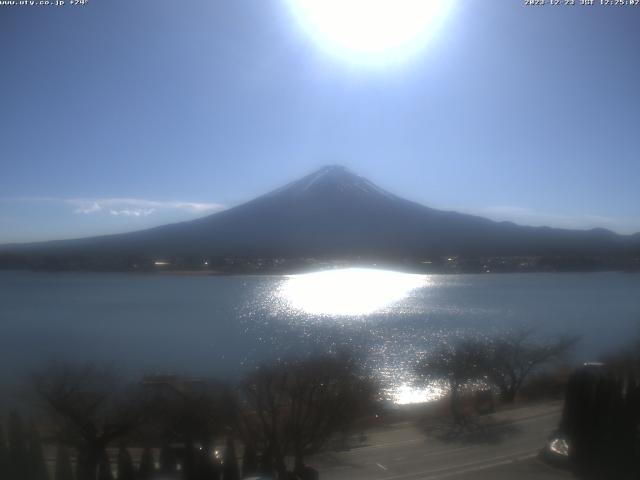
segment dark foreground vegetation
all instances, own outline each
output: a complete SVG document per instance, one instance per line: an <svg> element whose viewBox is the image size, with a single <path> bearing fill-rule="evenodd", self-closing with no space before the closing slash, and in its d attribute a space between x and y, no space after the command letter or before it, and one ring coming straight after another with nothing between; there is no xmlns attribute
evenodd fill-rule
<svg viewBox="0 0 640 480"><path fill-rule="evenodd" d="M253 371L235 388L215 380L186 378L169 375L148 376L136 384L125 384L111 370L93 366L54 366L37 373L30 382L37 408L33 413L38 422L25 425L17 413L11 413L8 422L9 435L0 434L0 478L8 480L44 480L50 478L45 462L41 440L56 447L53 475L54 480L150 479L155 478L198 480L222 479L230 480L256 474L277 478L314 478L315 472L305 465L305 458L321 449L336 437L347 435L354 426L368 418L376 407L376 387L351 356L338 354L262 366Z"/></svg>
<svg viewBox="0 0 640 480"><path fill-rule="evenodd" d="M465 339L453 344L445 344L422 359L418 366L418 373L426 379L444 380L448 389L451 413L455 422L463 424L465 420L461 407L461 393L470 389L476 393L497 391L500 399L504 403L513 403L518 393L530 376L542 367L552 362L561 360L578 339L574 337L565 337L546 342L533 341L533 330L521 330L516 332L485 339Z"/></svg>
<svg viewBox="0 0 640 480"><path fill-rule="evenodd" d="M353 355L342 352L260 366L234 386L214 380L164 375L145 376L141 381L127 384L112 370L95 366L59 365L42 369L30 379L30 400L22 403L23 416L14 411L0 421L0 478L4 480L153 480L233 480L256 475L280 479L317 479L319 473L305 463L309 457L322 450L346 446L358 434L377 423L383 407L376 384ZM557 367L576 340L570 337L539 342L529 330L486 339L462 340L439 347L417 362L417 370L426 381L447 384L447 420L452 436L474 428L473 415L492 411L497 403L508 404L526 397L567 394L559 432L570 446L567 463L580 478L632 478L640 472L638 430L640 423L640 349L608 358L606 364L581 368L569 376L568 384L557 380Z"/></svg>

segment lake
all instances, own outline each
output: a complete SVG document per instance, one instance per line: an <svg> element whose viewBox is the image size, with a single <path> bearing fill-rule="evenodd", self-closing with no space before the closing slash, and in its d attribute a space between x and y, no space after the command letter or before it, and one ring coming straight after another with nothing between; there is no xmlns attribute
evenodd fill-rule
<svg viewBox="0 0 640 480"><path fill-rule="evenodd" d="M577 334L582 336L574 354L574 361L594 360L602 353L627 345L640 335L640 275L617 273L558 274L411 275L377 270L351 269L296 276L200 276L149 274L0 272L0 377L10 386L50 361L91 361L111 364L130 375L173 372L194 375L213 375L233 379L260 362L305 353L335 350L346 346L360 352L383 384L389 398L400 404L423 399L424 392L414 387L412 369L417 357L451 336L498 332L524 325L536 327L537 335Z"/></svg>

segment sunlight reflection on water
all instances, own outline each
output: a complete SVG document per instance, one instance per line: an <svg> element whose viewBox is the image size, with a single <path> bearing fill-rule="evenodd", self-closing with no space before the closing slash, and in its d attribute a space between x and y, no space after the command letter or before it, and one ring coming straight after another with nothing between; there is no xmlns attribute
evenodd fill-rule
<svg viewBox="0 0 640 480"><path fill-rule="evenodd" d="M391 271L360 268L350 268L348 269L332 270L289 276L279 290L278 295L287 302L291 308L313 315L340 316L357 316L368 315L381 310L405 298L414 290L429 285L428 276Z"/></svg>
<svg viewBox="0 0 640 480"><path fill-rule="evenodd" d="M20 272L0 272L0 341L4 362L0 363L0 380L17 384L39 365L53 358L74 362L84 360L112 362L128 374L136 375L157 370L179 370L197 375L237 379L260 364L288 358L351 350L378 381L385 399L399 403L418 401L422 394L416 393L425 384L415 375L416 362L434 349L456 339L498 335L511 329L535 326L542 338L576 333L582 337L571 360L590 361L624 346L637 335L637 321L640 310L640 276L612 272L588 274L549 274L428 275L416 286L375 311L365 294L365 303L357 315L348 315L333 305L329 314L308 313L301 304L284 295L295 277L279 275L197 276L154 276L119 274ZM378 277L366 271L363 282ZM400 277L382 272L387 279ZM337 282L347 289L350 282ZM318 299L307 304L317 306Z"/></svg>
<svg viewBox="0 0 640 480"><path fill-rule="evenodd" d="M353 268L300 275L264 277L255 280L253 289L247 290L247 300L242 310L242 322L248 338L256 338L254 358L286 358L291 356L321 354L347 349L354 352L379 383L385 399L398 405L434 400L446 392L426 385L415 373L418 360L439 346L457 339L490 336L512 329L536 325L542 336L590 331L599 348L609 340L611 329L601 330L599 319L602 304L616 313L620 327L630 326L637 315L637 277L608 274L573 276L552 274L484 275L420 275L360 268ZM610 291L624 291L623 301L610 302ZM580 352L581 358L594 353L593 343Z"/></svg>
<svg viewBox="0 0 640 480"><path fill-rule="evenodd" d="M400 383L390 388L387 392L392 402L397 405L405 405L423 403L441 399L446 393L446 389L442 386L435 383L430 384L428 387L420 387L410 383Z"/></svg>
<svg viewBox="0 0 640 480"><path fill-rule="evenodd" d="M318 327L342 329L338 337L351 348L362 346L372 354L370 366L380 381L386 398L396 404L420 403L440 398L443 392L437 385L427 387L416 385L413 362L407 361L408 355L415 359L415 352L410 352L400 346L407 343L406 332L380 329L378 322L381 315L398 317L404 314L416 314L410 298L415 291L422 291L433 284L431 276L368 268L347 268L287 276L272 294L271 302L281 317L287 317L293 325L314 324ZM348 321L355 318L361 319L365 323ZM335 340L326 345L336 345Z"/></svg>

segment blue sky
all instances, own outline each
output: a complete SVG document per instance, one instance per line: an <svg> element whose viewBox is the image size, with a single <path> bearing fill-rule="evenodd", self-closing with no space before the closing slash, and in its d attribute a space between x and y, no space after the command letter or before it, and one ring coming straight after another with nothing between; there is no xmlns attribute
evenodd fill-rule
<svg viewBox="0 0 640 480"><path fill-rule="evenodd" d="M92 0L84 7L0 7L0 183L0 243L71 237L125 231L192 218L243 202L328 163L341 163L394 193L437 208L454 209L527 224L585 228L601 226L625 233L640 231L640 161L638 157L640 97L639 7L525 7L522 1L457 0L435 35L419 52L399 62L381 66L362 65L327 51L295 20L285 0L159 2L147 0Z"/></svg>

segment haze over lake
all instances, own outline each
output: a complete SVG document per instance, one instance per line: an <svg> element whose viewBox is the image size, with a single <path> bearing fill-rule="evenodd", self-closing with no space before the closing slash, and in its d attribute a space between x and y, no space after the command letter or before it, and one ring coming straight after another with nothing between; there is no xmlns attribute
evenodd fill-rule
<svg viewBox="0 0 640 480"><path fill-rule="evenodd" d="M578 334L582 338L574 353L575 361L594 360L600 354L632 341L640 331L640 275L617 273L559 274L416 275L354 269L302 276L198 276L121 274L0 272L0 348L3 358L0 368L2 378L13 383L29 371L53 360L110 362L131 375L167 371L197 375L215 375L233 379L261 361L316 351L334 350L346 346L361 352L382 382L389 399L402 403L418 399L412 388L412 367L416 357L451 335L494 333L522 325L535 326L539 335Z"/></svg>

